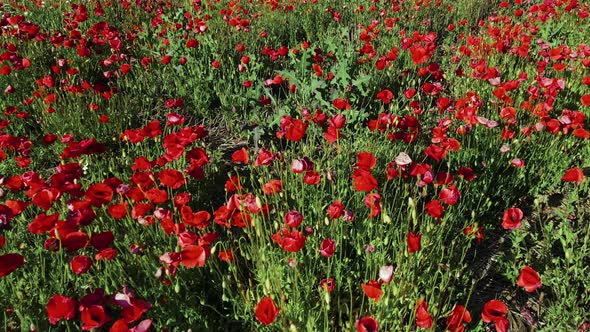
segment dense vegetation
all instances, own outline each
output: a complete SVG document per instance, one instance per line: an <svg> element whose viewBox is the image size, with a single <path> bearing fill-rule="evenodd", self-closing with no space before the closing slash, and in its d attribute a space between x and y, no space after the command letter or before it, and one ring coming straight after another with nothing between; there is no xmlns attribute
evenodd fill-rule
<svg viewBox="0 0 590 332"><path fill-rule="evenodd" d="M445 0L291 0L209 1L133 0L55 1L11 0L0 2L0 222L0 329L11 331L161 331L455 331L590 331L590 175L590 58L590 5L580 0L449 1Z"/></svg>

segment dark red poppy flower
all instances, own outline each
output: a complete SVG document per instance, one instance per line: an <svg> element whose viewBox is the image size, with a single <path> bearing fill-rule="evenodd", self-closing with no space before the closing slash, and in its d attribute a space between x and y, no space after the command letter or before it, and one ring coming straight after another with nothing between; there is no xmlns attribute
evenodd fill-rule
<svg viewBox="0 0 590 332"><path fill-rule="evenodd" d="M22 255L14 253L9 254L0 255L0 277L6 276L24 265L24 258Z"/></svg>
<svg viewBox="0 0 590 332"><path fill-rule="evenodd" d="M585 177L582 169L580 168L571 168L570 170L569 168L561 179L563 181L568 182L572 182L581 183L584 181Z"/></svg>
<svg viewBox="0 0 590 332"><path fill-rule="evenodd" d="M203 247L196 245L191 245L183 248L180 254L181 259L180 263L188 268L201 267L205 265L207 253Z"/></svg>
<svg viewBox="0 0 590 332"><path fill-rule="evenodd" d="M54 202L60 197L60 191L54 188L50 188L48 189L44 189L38 192L33 196L32 203L46 211L50 209Z"/></svg>
<svg viewBox="0 0 590 332"><path fill-rule="evenodd" d="M73 232L69 233L61 240L62 246L69 251L76 251L82 248L86 247L89 241L89 237L86 233L78 231L79 232Z"/></svg>
<svg viewBox="0 0 590 332"><path fill-rule="evenodd" d="M113 242L114 238L113 232L111 231L104 231L106 232L96 233L91 236L90 242L92 246L99 250L101 250L107 247Z"/></svg>
<svg viewBox="0 0 590 332"><path fill-rule="evenodd" d="M279 313L280 309L276 306L271 298L267 296L261 299L257 305L255 311L255 316L257 320L261 323L265 325L269 325L273 323L276 319Z"/></svg>
<svg viewBox="0 0 590 332"><path fill-rule="evenodd" d="M334 240L327 238L329 239L324 239L321 244L319 250L321 255L328 258L333 256L335 252L336 248L336 244Z"/></svg>
<svg viewBox="0 0 590 332"><path fill-rule="evenodd" d="M73 272L77 275L83 274L87 272L90 268L92 265L92 259L89 257L82 255L81 255L74 257L70 262L70 266Z"/></svg>
<svg viewBox="0 0 590 332"><path fill-rule="evenodd" d="M0 250L3 247L6 242L6 240L4 236L0 235Z"/></svg>
<svg viewBox="0 0 590 332"><path fill-rule="evenodd" d="M464 306L460 305L455 305L452 312L446 320L446 330L453 332L463 332L465 329L464 323L470 323L472 319L470 314Z"/></svg>
<svg viewBox="0 0 590 332"><path fill-rule="evenodd" d="M505 317L508 313L508 309L506 305L502 302L494 299L487 302L484 306L482 313L482 320L487 323L495 322Z"/></svg>
<svg viewBox="0 0 590 332"><path fill-rule="evenodd" d="M55 325L59 320L64 319L69 320L75 317L76 313L76 307L77 303L75 300L65 296L59 295L55 295L50 298L47 304L46 308L47 314L50 324Z"/></svg>
<svg viewBox="0 0 590 332"><path fill-rule="evenodd" d="M378 332L378 325L377 321L373 318L368 316L365 316L356 321L356 326L357 332Z"/></svg>
<svg viewBox="0 0 590 332"><path fill-rule="evenodd" d="M342 98L337 98L335 99L334 99L332 104L336 109L341 110L350 109L351 107L347 100Z"/></svg>
<svg viewBox="0 0 590 332"><path fill-rule="evenodd" d="M462 177L463 177L464 180L469 182L470 181L474 180L476 177L476 176L471 168L467 167L460 167L458 171L458 175Z"/></svg>
<svg viewBox="0 0 590 332"><path fill-rule="evenodd" d="M509 208L504 212L503 216L502 227L507 230L512 230L520 227L521 225L522 220L524 216L523 211L518 208Z"/></svg>
<svg viewBox="0 0 590 332"><path fill-rule="evenodd" d="M99 207L106 204L110 203L112 199L113 195L113 190L107 185L103 183L97 183L90 186L87 190L85 194L85 198L93 205Z"/></svg>
<svg viewBox="0 0 590 332"><path fill-rule="evenodd" d="M335 288L335 282L334 278L325 278L320 281L320 287L328 292L332 292Z"/></svg>
<svg viewBox="0 0 590 332"><path fill-rule="evenodd" d="M383 293L381 289L381 283L377 281L373 280L370 280L369 282L365 284L361 284L362 289L366 296L371 299L375 300L377 302L380 298Z"/></svg>
<svg viewBox="0 0 590 332"><path fill-rule="evenodd" d="M28 226L28 231L34 234L41 234L46 232L54 228L57 222L59 217L59 212L48 216L44 213L40 213Z"/></svg>
<svg viewBox="0 0 590 332"><path fill-rule="evenodd" d="M389 104L393 98L394 97L392 92L390 90L386 89L385 89L376 94L376 98L380 100L385 104Z"/></svg>
<svg viewBox="0 0 590 332"><path fill-rule="evenodd" d="M292 210L287 213L284 218L285 224L290 227L295 228L299 227L302 222L303 218L303 217L298 211Z"/></svg>
<svg viewBox="0 0 590 332"><path fill-rule="evenodd" d="M314 164L309 158L305 157L301 159L294 159L291 163L291 170L295 173L299 174L304 172L313 170L314 168Z"/></svg>
<svg viewBox="0 0 590 332"><path fill-rule="evenodd" d="M411 232L407 235L407 240L408 252L411 253L418 251L421 249L421 242L422 234L420 234L416 235L415 233Z"/></svg>
<svg viewBox="0 0 590 332"><path fill-rule="evenodd" d="M103 259L110 260L114 259L118 253L117 249L111 248L105 248L98 252L95 256L95 260L97 260L98 261Z"/></svg>
<svg viewBox="0 0 590 332"><path fill-rule="evenodd" d="M106 313L104 307L101 305L91 305L91 306L83 308L81 312L81 318L83 325L81 330L91 330L96 329L101 327L109 321L110 317Z"/></svg>
<svg viewBox="0 0 590 332"><path fill-rule="evenodd" d="M526 265L521 271L517 281L517 285L524 288L528 292L534 292L537 288L541 287L541 279L537 271L532 268Z"/></svg>
<svg viewBox="0 0 590 332"><path fill-rule="evenodd" d="M428 313L427 308L428 310L428 305L426 301L420 300L418 300L417 307L415 315L416 315L416 325L419 327L426 329L430 328L432 326L433 322L432 316Z"/></svg>

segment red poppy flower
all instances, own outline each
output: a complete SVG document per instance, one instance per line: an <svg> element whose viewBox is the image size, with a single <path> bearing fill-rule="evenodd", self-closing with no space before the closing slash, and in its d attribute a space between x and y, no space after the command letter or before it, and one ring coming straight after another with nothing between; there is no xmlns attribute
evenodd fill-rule
<svg viewBox="0 0 590 332"><path fill-rule="evenodd" d="M244 148L241 149L236 151L232 153L232 161L236 163L241 163L245 165L247 165L249 162L249 156L247 150Z"/></svg>
<svg viewBox="0 0 590 332"><path fill-rule="evenodd" d="M206 257L207 255L205 250L203 247L196 245L191 245L183 248L180 254L181 259L180 263L188 268L201 267L205 265Z"/></svg>
<svg viewBox="0 0 590 332"><path fill-rule="evenodd" d="M211 218L211 214L207 211L200 211L193 213L191 208L186 205L181 208L181 214L182 220L185 224L201 229L205 228L209 226L209 221Z"/></svg>
<svg viewBox="0 0 590 332"><path fill-rule="evenodd" d="M54 325L63 318L69 320L75 317L76 313L76 301L68 297L60 295L55 295L50 298L47 304L46 309L50 324Z"/></svg>
<svg viewBox="0 0 590 332"><path fill-rule="evenodd" d="M524 160L517 158L516 158L511 161L511 163L512 165L518 168L522 168L526 165L525 164Z"/></svg>
<svg viewBox="0 0 590 332"><path fill-rule="evenodd" d="M159 176L160 181L164 186L169 187L173 189L177 189L181 187L181 186L185 184L185 180L183 174L180 172L176 170L172 169L164 169L164 170L160 172L158 176Z"/></svg>
<svg viewBox="0 0 590 332"><path fill-rule="evenodd" d="M532 268L526 265L521 271L517 281L517 285L524 288L528 292L533 292L541 286L541 279L537 271Z"/></svg>
<svg viewBox="0 0 590 332"><path fill-rule="evenodd" d="M438 200L433 200L425 204L426 215L427 214L434 218L441 218L444 212L444 206L442 206Z"/></svg>
<svg viewBox="0 0 590 332"><path fill-rule="evenodd" d="M118 220L124 218L127 214L128 213L127 209L128 203L126 202L122 202L124 203L119 203L109 206L107 210L108 212L113 218Z"/></svg>
<svg viewBox="0 0 590 332"><path fill-rule="evenodd" d="M415 233L411 232L407 235L407 240L408 252L411 253L418 251L421 249L421 242L422 234L420 234L416 235Z"/></svg>
<svg viewBox="0 0 590 332"><path fill-rule="evenodd" d="M73 258L70 263L70 266L73 272L77 275L83 274L87 272L90 268L92 264L92 262L91 258L83 255L80 255Z"/></svg>
<svg viewBox="0 0 590 332"><path fill-rule="evenodd" d="M432 326L433 322L432 316L428 313L427 308L428 310L428 305L426 301L420 300L418 300L417 308L415 313L416 317L416 325L419 327L426 329L430 328Z"/></svg>
<svg viewBox="0 0 590 332"><path fill-rule="evenodd" d="M368 316L367 316L360 318L356 323L356 327L358 332L378 332L378 325L377 321L373 318Z"/></svg>
<svg viewBox="0 0 590 332"><path fill-rule="evenodd" d="M344 211L344 206L340 200L336 200L338 201L335 201L327 207L327 212L329 216L331 219L335 219L339 218L343 215Z"/></svg>
<svg viewBox="0 0 590 332"><path fill-rule="evenodd" d="M373 190L378 188L378 184L377 181L369 171L361 169L356 169L353 173L352 177L355 190L363 192L369 192Z"/></svg>
<svg viewBox="0 0 590 332"><path fill-rule="evenodd" d="M361 284L361 286L365 295L371 299L375 300L376 302L379 301L380 296L384 293L381 289L381 283L377 281L373 280L370 280L369 282L365 284Z"/></svg>
<svg viewBox="0 0 590 332"><path fill-rule="evenodd" d="M449 316L446 320L446 329L452 332L463 332L465 328L464 323L470 323L472 319L470 314L464 306L460 305L456 305L453 310Z"/></svg>
<svg viewBox="0 0 590 332"><path fill-rule="evenodd" d="M452 206L457 204L458 201L460 197L460 193L458 189L453 185L450 185L440 191L439 196L439 200L444 203Z"/></svg>
<svg viewBox="0 0 590 332"><path fill-rule="evenodd" d="M369 218L373 218L377 216L381 213L381 205L380 201L381 197L379 194L375 193L370 193L365 196L365 206L371 210L370 215L369 213Z"/></svg>
<svg viewBox="0 0 590 332"><path fill-rule="evenodd" d="M368 152L362 152L358 154L357 155L357 162L354 166L358 167L360 169L364 170L369 171L376 165L376 161L377 161L374 155Z"/></svg>
<svg viewBox="0 0 590 332"><path fill-rule="evenodd" d="M146 197L151 203L156 204L162 204L169 200L168 199L168 194L165 190L157 188L153 188L145 192Z"/></svg>
<svg viewBox="0 0 590 332"><path fill-rule="evenodd" d="M234 252L230 249L226 249L228 250L223 250L219 252L218 257L221 261L228 262L232 262L234 258L233 253Z"/></svg>
<svg viewBox="0 0 590 332"><path fill-rule="evenodd" d="M570 170L569 168L561 179L562 181L571 182L581 183L584 181L585 177L582 169L580 168L571 168Z"/></svg>
<svg viewBox="0 0 590 332"><path fill-rule="evenodd" d="M319 250L321 255L328 258L333 256L335 252L336 246L336 242L332 239L324 239L321 244Z"/></svg>
<svg viewBox="0 0 590 332"><path fill-rule="evenodd" d="M273 242L279 244L283 250L290 252L298 252L305 244L306 237L302 233L298 231L289 231L288 229L284 228L273 235L272 238Z"/></svg>
<svg viewBox="0 0 590 332"><path fill-rule="evenodd" d="M277 179L273 179L263 185L263 190L264 194L269 195L273 194L280 193L282 189L282 181Z"/></svg>
<svg viewBox="0 0 590 332"><path fill-rule="evenodd" d="M81 312L81 318L83 325L81 330L91 330L99 328L109 321L110 317L106 313L102 305L93 305L84 308Z"/></svg>
<svg viewBox="0 0 590 332"><path fill-rule="evenodd" d="M256 307L255 314L256 319L261 323L265 325L269 325L275 321L277 317L280 310L274 303L271 298L267 296L267 297L262 298Z"/></svg>
<svg viewBox="0 0 590 332"><path fill-rule="evenodd" d="M260 166L262 165L267 166L271 164L275 157L275 153L274 155L270 150L260 149L258 153L257 159L255 160L254 165L255 167Z"/></svg>
<svg viewBox="0 0 590 332"><path fill-rule="evenodd" d="M292 141L297 142L301 140L305 135L306 130L307 128L307 124L302 121L298 119L294 119L291 124L287 126L284 130L286 130L284 134L286 139Z"/></svg>
<svg viewBox="0 0 590 332"><path fill-rule="evenodd" d="M521 225L522 219L524 215L522 211L518 208L509 208L504 212L503 217L502 227L507 230L512 230L520 227Z"/></svg>
<svg viewBox="0 0 590 332"><path fill-rule="evenodd" d="M304 175L303 180L305 184L310 185L316 185L320 183L321 181L321 177L319 173L315 171L307 171Z"/></svg>
<svg viewBox="0 0 590 332"><path fill-rule="evenodd" d="M0 277L6 276L24 265L24 258L22 255L14 253L9 254L0 255Z"/></svg>

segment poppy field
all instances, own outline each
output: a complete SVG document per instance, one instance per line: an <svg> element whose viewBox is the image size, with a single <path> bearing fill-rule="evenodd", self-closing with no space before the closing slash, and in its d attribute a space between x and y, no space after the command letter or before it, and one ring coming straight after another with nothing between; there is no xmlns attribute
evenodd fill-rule
<svg viewBox="0 0 590 332"><path fill-rule="evenodd" d="M580 0L348 0L70 0L0 0L0 331L455 331L590 331L590 3Z"/></svg>

